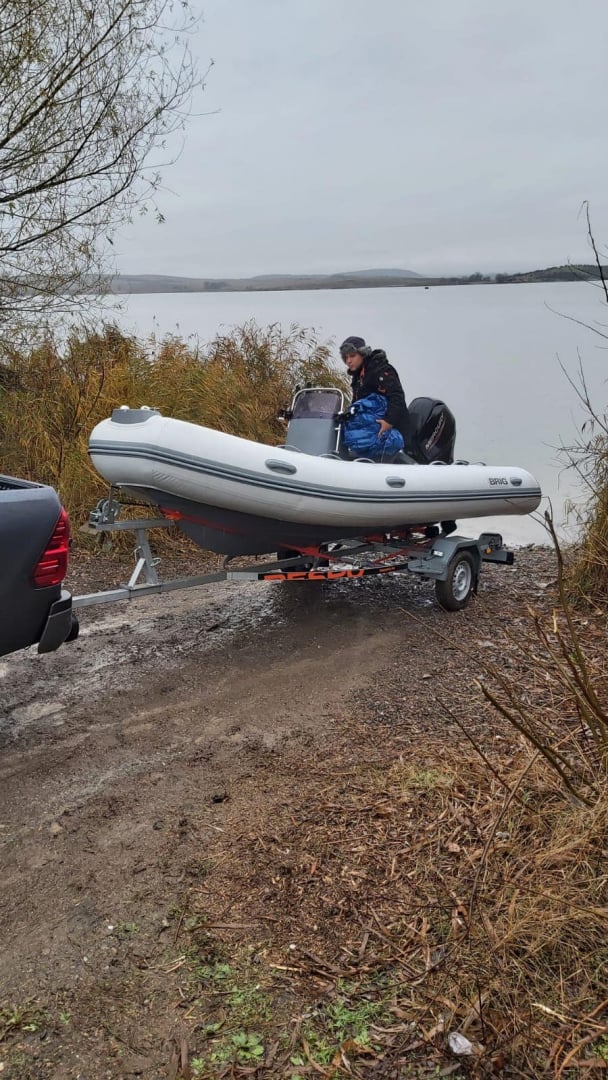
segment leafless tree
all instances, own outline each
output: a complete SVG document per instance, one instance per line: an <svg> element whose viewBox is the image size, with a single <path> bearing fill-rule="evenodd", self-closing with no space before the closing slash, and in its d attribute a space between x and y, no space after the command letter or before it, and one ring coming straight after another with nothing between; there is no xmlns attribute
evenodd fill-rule
<svg viewBox="0 0 608 1080"><path fill-rule="evenodd" d="M158 166L150 161L153 150L164 146L167 136L183 126L198 79L188 46L188 33L195 24L186 0L0 0L0 340L29 315L75 304L84 290L95 291L109 266L113 231L130 217L136 207L156 209L154 195L159 183Z"/></svg>

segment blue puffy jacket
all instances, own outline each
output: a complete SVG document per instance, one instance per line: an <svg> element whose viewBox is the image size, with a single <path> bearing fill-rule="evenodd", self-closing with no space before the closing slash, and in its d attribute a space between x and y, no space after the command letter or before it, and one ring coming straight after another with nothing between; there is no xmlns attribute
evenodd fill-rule
<svg viewBox="0 0 608 1080"><path fill-rule="evenodd" d="M390 460L398 452L404 449L404 441L400 432L395 428L381 434L377 420L383 418L386 412L387 405L385 396L374 393L356 401L350 406L348 419L343 423L342 442L347 449L358 456L371 458L377 461Z"/></svg>

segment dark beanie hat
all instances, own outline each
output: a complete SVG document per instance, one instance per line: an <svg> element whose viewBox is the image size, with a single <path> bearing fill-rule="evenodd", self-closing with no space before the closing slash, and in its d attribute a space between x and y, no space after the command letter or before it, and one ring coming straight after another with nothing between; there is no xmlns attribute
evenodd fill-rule
<svg viewBox="0 0 608 1080"><path fill-rule="evenodd" d="M361 352L361 350L366 348L366 341L360 336L353 335L346 338L340 346L340 352L342 356L348 355L353 352Z"/></svg>

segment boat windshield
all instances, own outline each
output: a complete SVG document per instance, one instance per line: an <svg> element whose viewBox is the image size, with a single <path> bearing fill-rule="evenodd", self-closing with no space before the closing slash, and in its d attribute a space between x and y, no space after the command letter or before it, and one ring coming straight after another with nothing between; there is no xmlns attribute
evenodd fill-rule
<svg viewBox="0 0 608 1080"><path fill-rule="evenodd" d="M339 390L329 389L305 389L296 394L293 405L293 419L331 419L341 410L342 402L342 395Z"/></svg>

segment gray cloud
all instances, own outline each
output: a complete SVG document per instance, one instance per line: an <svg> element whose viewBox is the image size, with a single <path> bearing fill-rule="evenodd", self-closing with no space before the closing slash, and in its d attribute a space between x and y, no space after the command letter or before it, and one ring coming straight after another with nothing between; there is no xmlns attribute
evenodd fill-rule
<svg viewBox="0 0 608 1080"><path fill-rule="evenodd" d="M606 57L608 10L605 1L511 0L501 6L479 0L289 0L203 0L204 21L193 43L203 69L211 56L216 62L196 111L216 114L191 117L180 157L164 174L166 189L159 198L167 223L157 227L146 217L121 234L116 244L121 271L219 276L270 272L327 271L375 266L398 266L423 272L517 269L590 258L579 208L588 198L599 237L608 237L608 193L606 189L608 83Z"/></svg>

